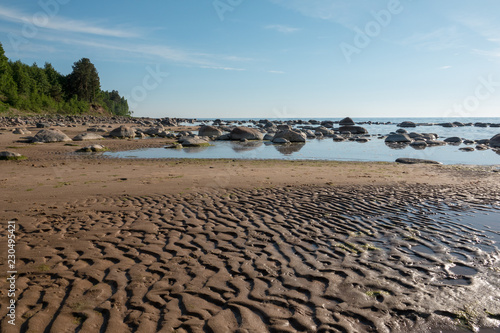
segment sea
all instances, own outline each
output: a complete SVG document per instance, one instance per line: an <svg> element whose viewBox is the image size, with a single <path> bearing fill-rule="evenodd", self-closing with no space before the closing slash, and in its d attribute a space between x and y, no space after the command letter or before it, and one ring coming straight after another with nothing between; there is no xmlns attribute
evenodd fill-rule
<svg viewBox="0 0 500 333"><path fill-rule="evenodd" d="M459 149L465 147L473 147L477 144L466 144L429 147L422 149L415 149L410 146L400 146L396 147L386 145L384 140L379 138L399 129L398 124L404 121L411 121L419 125L414 128L406 128L407 132L428 133L438 134L438 140L443 140L449 137L459 137L465 140L475 140L490 139L500 132L500 117L472 117L470 118L352 118L356 124L365 128L369 132L368 142L364 143L353 141L334 142L331 138L310 139L304 144L293 144L279 145L266 141L235 142L231 141L214 141L210 147L175 149L153 148L121 152L105 152L105 156L117 158L154 158L171 159L186 158L209 159L219 158L228 159L268 159L301 160L356 161L394 162L398 158L413 158L433 160L445 164L486 165L500 166L500 151L490 149L484 150L464 151ZM338 122L343 118L316 118L290 119L282 118L276 119L270 118L266 120L284 123L288 121L299 120L306 121L313 120ZM252 122L263 118L234 118L230 119L220 118L224 122L231 121L243 126L254 126ZM186 125L212 124L215 118L210 119L200 119ZM459 122L465 126L449 127L444 127L439 124ZM297 126L311 126L316 127L320 125L302 125Z"/></svg>

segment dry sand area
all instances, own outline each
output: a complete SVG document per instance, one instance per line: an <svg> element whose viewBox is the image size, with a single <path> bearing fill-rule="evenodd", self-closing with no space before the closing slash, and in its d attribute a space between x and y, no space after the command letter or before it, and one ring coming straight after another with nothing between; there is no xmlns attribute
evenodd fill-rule
<svg viewBox="0 0 500 333"><path fill-rule="evenodd" d="M500 326L500 253L498 249L499 229L491 230L458 222L465 219L493 219L500 216L500 174L489 167L469 167L376 163L204 160L121 160L71 154L78 148L61 143L34 145L18 142L18 136L5 131L0 137L0 150L18 151L29 158L23 161L0 161L0 332L7 332L326 332L433 332L494 327ZM7 241L7 221L14 219L16 223L16 327L8 324ZM106 140L97 142L117 151L138 147L162 147L166 139L130 140ZM67 131L82 132L78 127Z"/></svg>

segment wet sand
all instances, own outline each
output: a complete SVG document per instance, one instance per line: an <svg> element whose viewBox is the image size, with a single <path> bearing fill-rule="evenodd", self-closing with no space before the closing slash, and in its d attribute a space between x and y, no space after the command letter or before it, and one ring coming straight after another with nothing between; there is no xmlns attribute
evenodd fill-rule
<svg viewBox="0 0 500 333"><path fill-rule="evenodd" d="M493 241L497 234L485 228L460 223L458 219L499 216L500 200L499 174L486 167L428 166L367 163L205 160L118 160L67 154L79 148L61 143L34 145L15 142L20 137L5 133L0 136L0 150L15 150L30 158L24 161L0 161L1 218L0 243L6 249L7 220L17 219L17 286L16 328L7 323L6 255L0 255L0 331L5 332L388 332L426 332L461 328L500 325L500 255ZM164 138L143 140L106 140L97 142L117 151L141 146L160 147L167 142ZM77 128L62 131L82 132Z"/></svg>

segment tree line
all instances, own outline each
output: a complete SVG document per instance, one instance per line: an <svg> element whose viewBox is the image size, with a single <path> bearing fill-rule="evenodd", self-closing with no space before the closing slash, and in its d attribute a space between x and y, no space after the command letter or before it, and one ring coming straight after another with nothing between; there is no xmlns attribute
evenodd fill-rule
<svg viewBox="0 0 500 333"><path fill-rule="evenodd" d="M86 114L100 106L113 115L129 116L130 112L127 100L114 90L110 92L101 90L98 71L88 58L84 58L74 63L72 72L66 76L56 71L50 63L46 62L43 68L34 63L30 66L19 61L11 61L6 56L2 45L0 42L0 112L7 111L12 108L37 113L74 114Z"/></svg>

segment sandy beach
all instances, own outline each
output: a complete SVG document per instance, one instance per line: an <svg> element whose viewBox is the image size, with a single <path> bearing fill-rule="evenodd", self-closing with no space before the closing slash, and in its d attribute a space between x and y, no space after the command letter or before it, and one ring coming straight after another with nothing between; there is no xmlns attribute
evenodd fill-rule
<svg viewBox="0 0 500 333"><path fill-rule="evenodd" d="M26 143L9 129L0 132L0 151L15 151L29 158L21 161L0 161L0 243L2 247L0 258L0 332L383 332L437 332L441 329L470 329L500 326L500 255L483 231L473 226L462 226L454 220L463 214L498 214L500 202L500 174L491 167L312 161L114 159L73 153L79 148L96 142L116 151L162 146L174 140L162 138L138 139L107 139L91 142L54 143L37 145ZM16 220L16 326L8 324L7 222ZM60 129L71 137L87 129L81 126Z"/></svg>

